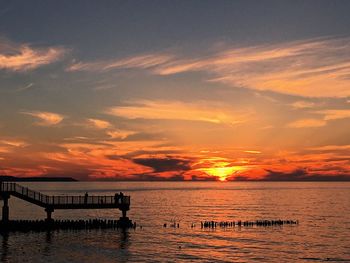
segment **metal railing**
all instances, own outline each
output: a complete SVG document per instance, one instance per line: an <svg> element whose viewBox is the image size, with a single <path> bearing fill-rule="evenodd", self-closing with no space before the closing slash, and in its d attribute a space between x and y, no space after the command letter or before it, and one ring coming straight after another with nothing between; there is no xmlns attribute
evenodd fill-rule
<svg viewBox="0 0 350 263"><path fill-rule="evenodd" d="M23 196L41 203L45 205L96 205L100 204L101 205L105 204L109 205L114 204L126 205L130 205L130 196L84 196L86 195L80 196L49 196L22 186L12 182L0 182L0 192L14 192Z"/></svg>

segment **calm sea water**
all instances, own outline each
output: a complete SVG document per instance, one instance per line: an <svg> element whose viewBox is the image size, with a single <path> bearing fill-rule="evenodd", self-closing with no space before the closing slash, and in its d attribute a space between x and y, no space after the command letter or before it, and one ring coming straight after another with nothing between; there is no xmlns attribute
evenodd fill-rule
<svg viewBox="0 0 350 263"><path fill-rule="evenodd" d="M116 192L122 191L131 196L131 210L127 215L143 227L125 232L114 230L68 231L59 231L48 233L11 233L6 236L0 236L0 247L1 261L6 262L183 262L310 262L335 261L350 262L350 183L306 182L281 183L235 182L230 183L208 182L100 182L93 183L77 182L75 183L21 183L31 188L50 194L82 195L87 191L92 195L112 195ZM230 221L243 220L272 219L297 219L301 222L298 226L237 228L208 230L200 228L200 222L205 220ZM117 219L120 215L120 210L76 210L74 211L55 211L52 216L56 219L83 219L94 218ZM44 210L12 197L10 201L10 218L15 219L40 219L45 218ZM180 228L162 228L164 223L170 224L175 221L180 224ZM190 227L194 222L195 228Z"/></svg>

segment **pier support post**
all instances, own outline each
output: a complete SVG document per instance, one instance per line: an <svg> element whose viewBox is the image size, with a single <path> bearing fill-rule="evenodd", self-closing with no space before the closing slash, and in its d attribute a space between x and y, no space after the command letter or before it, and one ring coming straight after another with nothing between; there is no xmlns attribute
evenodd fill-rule
<svg viewBox="0 0 350 263"><path fill-rule="evenodd" d="M9 195L2 195L3 202L4 202L2 210L2 221L4 222L8 222L9 220L9 210L8 199L10 198Z"/></svg>
<svg viewBox="0 0 350 263"><path fill-rule="evenodd" d="M129 209L121 209L122 213L122 217L120 217L117 223L117 227L123 228L127 228L132 227L133 223L132 222L127 216L127 210Z"/></svg>
<svg viewBox="0 0 350 263"><path fill-rule="evenodd" d="M122 217L125 218L126 218L126 216L127 210L122 210Z"/></svg>
<svg viewBox="0 0 350 263"><path fill-rule="evenodd" d="M47 214L46 222L47 220L47 222L51 222L53 220L52 217L52 212L55 211L51 208L46 208L45 210Z"/></svg>

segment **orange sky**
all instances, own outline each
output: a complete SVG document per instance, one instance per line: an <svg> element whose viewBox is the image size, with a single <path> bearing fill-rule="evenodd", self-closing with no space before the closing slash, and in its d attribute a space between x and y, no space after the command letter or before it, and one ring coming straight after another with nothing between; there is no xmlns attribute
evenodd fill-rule
<svg viewBox="0 0 350 263"><path fill-rule="evenodd" d="M0 7L0 79L0 175L27 176L69 176L84 180L350 180L350 40L348 18L335 6L331 8L320 3L319 10L328 10L327 19L307 2L300 8L292 4L277 5L261 18L237 10L254 10L260 13L258 6L233 1L212 5L215 1L206 7L189 3L186 10L168 4L153 6L153 3L127 3L122 7L111 2L109 8L103 8L97 3L82 9L78 3L68 6L63 3L49 4L41 7L27 3L17 6ZM38 9L43 10L37 17L27 15ZM50 19L60 9L63 17ZM74 12L82 12L80 20ZM218 10L212 14L207 10Z"/></svg>

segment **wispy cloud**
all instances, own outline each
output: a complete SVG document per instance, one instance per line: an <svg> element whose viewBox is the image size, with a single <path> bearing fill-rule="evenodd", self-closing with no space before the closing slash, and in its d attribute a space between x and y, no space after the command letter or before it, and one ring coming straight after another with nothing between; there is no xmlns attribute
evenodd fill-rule
<svg viewBox="0 0 350 263"><path fill-rule="evenodd" d="M257 154L261 154L261 151L253 150L246 150L242 152L245 152L243 153Z"/></svg>
<svg viewBox="0 0 350 263"><path fill-rule="evenodd" d="M30 83L28 84L23 87L18 88L17 90L18 92L27 90L34 86L34 83Z"/></svg>
<svg viewBox="0 0 350 263"><path fill-rule="evenodd" d="M112 129L114 130L110 130L106 132L108 136L109 135L112 139L124 139L131 135L136 134L134 133L136 132L132 131L117 129Z"/></svg>
<svg viewBox="0 0 350 263"><path fill-rule="evenodd" d="M288 127L297 128L320 127L324 126L335 120L339 120L343 119L350 118L350 110L346 109L324 109L326 110L312 111L310 113L320 116L319 118L306 118L300 119L290 123L287 125ZM300 107L301 109L305 109L305 107Z"/></svg>
<svg viewBox="0 0 350 263"><path fill-rule="evenodd" d="M291 106L296 109L304 109L313 108L315 105L315 103L310 101L297 101L293 103L292 102Z"/></svg>
<svg viewBox="0 0 350 263"><path fill-rule="evenodd" d="M343 109L339 110L326 110L316 112L324 115L324 119L328 121L331 120L335 120L339 119L350 118L350 110L348 109Z"/></svg>
<svg viewBox="0 0 350 263"><path fill-rule="evenodd" d="M324 145L326 146L322 146L309 148L310 150L321 151L331 151L346 150L350 150L350 145Z"/></svg>
<svg viewBox="0 0 350 263"><path fill-rule="evenodd" d="M96 119L89 118L88 120L87 118L87 123L88 125L94 127L92 128L102 129L106 129L111 127L112 126L109 122L104 120Z"/></svg>
<svg viewBox="0 0 350 263"><path fill-rule="evenodd" d="M89 118L82 124L84 127L96 129L101 130L111 139L123 140L127 138L127 137L136 133L137 132L129 130L121 129L117 128L109 122L105 120L90 118Z"/></svg>
<svg viewBox="0 0 350 263"><path fill-rule="evenodd" d="M74 62L65 69L68 71L106 71L114 69L123 68L138 68L147 69L155 67L163 64L171 60L172 56L164 54L147 54L138 56L121 59L116 59L103 61L87 62Z"/></svg>
<svg viewBox="0 0 350 263"><path fill-rule="evenodd" d="M212 123L238 124L247 121L248 113L235 112L225 109L224 105L217 105L214 103L205 102L188 103L177 101L136 101L130 102L130 105L124 106L118 106L107 109L106 113L113 115L131 119L138 119L136 118L148 119L182 120L207 122Z"/></svg>
<svg viewBox="0 0 350 263"><path fill-rule="evenodd" d="M288 124L287 126L293 128L303 128L320 127L325 126L327 123L327 121L320 119L301 119L296 121L295 121Z"/></svg>
<svg viewBox="0 0 350 263"><path fill-rule="evenodd" d="M350 73L350 38L344 38L342 39L325 39L276 44L272 44L243 48L236 48L223 51L206 58L196 58L188 60L179 60L159 67L155 70L160 74L165 75L179 73L189 71L205 71L213 75L212 80L225 83L234 86L246 87L261 90L271 90L283 93L317 97L327 96L329 97L350 95L348 87L350 81L348 77Z"/></svg>
<svg viewBox="0 0 350 263"><path fill-rule="evenodd" d="M23 111L20 113L32 116L38 119L39 120L35 123L38 125L45 126L51 126L59 124L64 118L64 116L60 114L51 112L39 111Z"/></svg>
<svg viewBox="0 0 350 263"><path fill-rule="evenodd" d="M17 147L25 147L29 145L28 143L22 140L12 139L7 139L5 140L0 140L0 144L3 144L8 146Z"/></svg>
<svg viewBox="0 0 350 263"><path fill-rule="evenodd" d="M147 69L155 74L164 75L169 75L187 72L202 71L208 73L208 81L221 82L236 87L243 87L260 90L270 90L282 93L300 95L310 97L341 97L350 95L349 85L350 81L350 38L327 39L323 38L274 44L268 44L241 48L237 47L224 49L205 56L185 56L170 54L150 54L109 61L85 62L74 63L66 70L71 71L83 70L90 71L102 71L120 68L132 68Z"/></svg>
<svg viewBox="0 0 350 263"><path fill-rule="evenodd" d="M67 50L62 47L33 47L27 44L16 44L0 38L0 69L4 69L12 71L24 71L31 70L35 69L44 65L50 64L57 61L63 57Z"/></svg>

